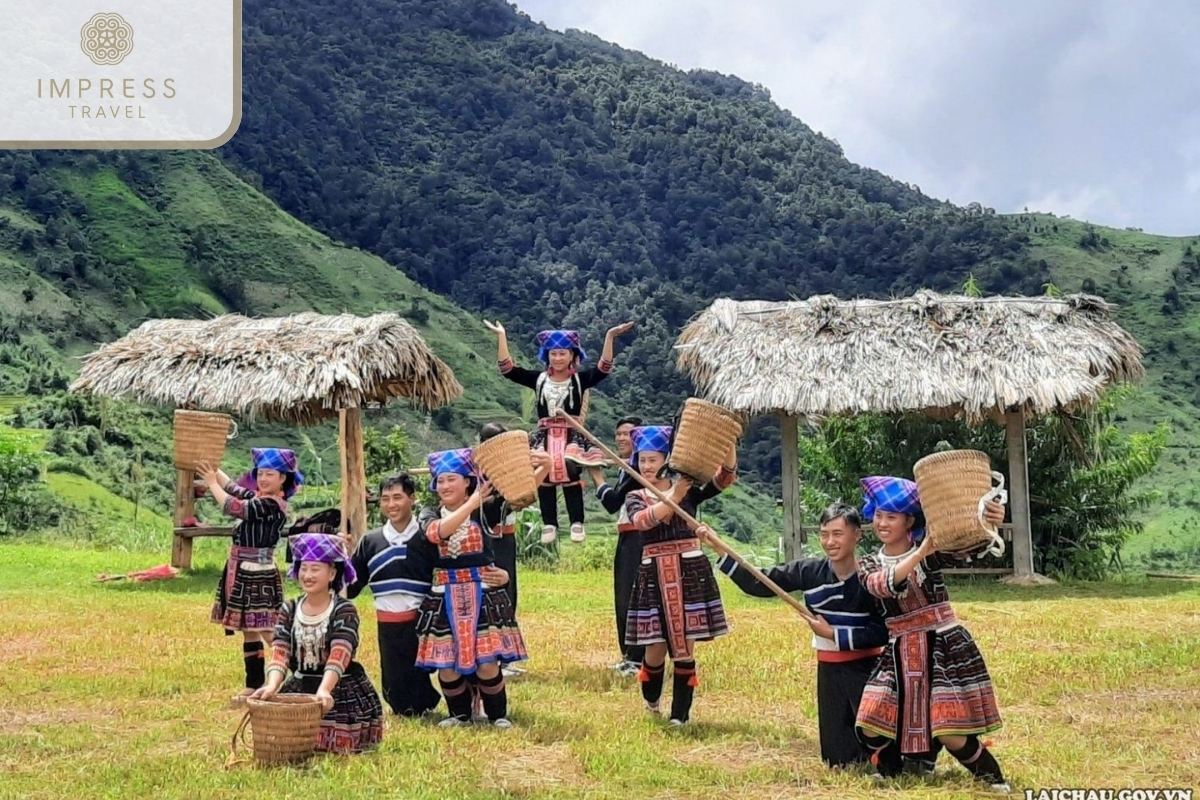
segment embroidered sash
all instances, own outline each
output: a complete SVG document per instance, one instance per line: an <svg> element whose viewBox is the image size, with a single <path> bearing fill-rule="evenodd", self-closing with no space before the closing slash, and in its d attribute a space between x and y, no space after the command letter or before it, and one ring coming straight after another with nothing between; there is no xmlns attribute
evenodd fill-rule
<svg viewBox="0 0 1200 800"><path fill-rule="evenodd" d="M647 544L643 548L643 557L653 559L656 569L666 627L665 633L673 655L690 653L686 633L681 553L700 549L698 538L687 539Z"/></svg>
<svg viewBox="0 0 1200 800"><path fill-rule="evenodd" d="M478 622L482 607L483 586L479 568L462 568L458 569L435 569L433 584L445 587L444 605L451 634L455 644L456 670L459 674L470 674L476 672Z"/></svg>
<svg viewBox="0 0 1200 800"><path fill-rule="evenodd" d="M930 721L932 676L930 672L931 660L929 632L958 621L950 603L939 603L886 620L889 633L895 642L896 678L901 700L898 739L903 753L924 753L931 749Z"/></svg>
<svg viewBox="0 0 1200 800"><path fill-rule="evenodd" d="M239 563L271 564L274 559L274 548L262 548L242 547L234 545L230 549L227 561L224 588L224 600L226 604L232 593L235 583Z"/></svg>

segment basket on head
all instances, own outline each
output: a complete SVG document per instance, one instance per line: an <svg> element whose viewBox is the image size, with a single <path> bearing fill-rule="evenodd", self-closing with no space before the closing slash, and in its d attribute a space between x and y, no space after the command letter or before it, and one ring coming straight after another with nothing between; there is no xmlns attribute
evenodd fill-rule
<svg viewBox="0 0 1200 800"><path fill-rule="evenodd" d="M247 717L252 735L252 747L256 761L263 765L274 765L300 762L312 756L316 749L320 733L320 724L325 712L315 695L301 694L279 694L270 700L247 699ZM239 733L245 729L240 726Z"/></svg>
<svg viewBox="0 0 1200 800"><path fill-rule="evenodd" d="M472 457L479 469L507 501L514 510L520 510L534 504L537 499L537 488L534 478L528 434L518 430L504 432L482 442L473 449Z"/></svg>
<svg viewBox="0 0 1200 800"><path fill-rule="evenodd" d="M206 463L215 468L219 466L223 457L227 440L236 436L236 425L228 414L178 409L174 415L174 460L177 469L194 470L198 464Z"/></svg>
<svg viewBox="0 0 1200 800"><path fill-rule="evenodd" d="M707 483L713 479L742 432L742 425L737 416L721 406L696 398L690 398L685 401L678 423L675 427L669 460L669 467L672 471L689 477L698 483Z"/></svg>
<svg viewBox="0 0 1200 800"><path fill-rule="evenodd" d="M996 530L987 525L983 518L985 502L994 499L1005 500L1007 493L1003 491L1004 478L1000 473L992 471L988 455L972 450L953 450L925 456L914 465L914 475L926 523L926 530L937 550L943 552L959 552L976 549L986 544L992 545L990 552L999 555L1003 553L1005 543Z"/></svg>

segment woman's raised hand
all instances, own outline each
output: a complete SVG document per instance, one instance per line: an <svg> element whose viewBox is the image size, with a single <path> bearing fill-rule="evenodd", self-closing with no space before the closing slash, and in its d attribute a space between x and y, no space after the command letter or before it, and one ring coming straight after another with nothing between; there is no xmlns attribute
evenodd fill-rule
<svg viewBox="0 0 1200 800"><path fill-rule="evenodd" d="M627 322L610 328L607 334L611 339L622 335L633 329L635 325L635 321L629 321Z"/></svg>
<svg viewBox="0 0 1200 800"><path fill-rule="evenodd" d="M506 335L506 331L503 325L499 322L491 322L483 319L483 323L486 328L494 334L498 336L502 336Z"/></svg>

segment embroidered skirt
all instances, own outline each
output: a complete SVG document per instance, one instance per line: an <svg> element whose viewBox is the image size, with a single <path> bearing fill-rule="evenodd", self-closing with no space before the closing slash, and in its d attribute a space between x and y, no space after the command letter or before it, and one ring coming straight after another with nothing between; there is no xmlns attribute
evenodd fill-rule
<svg viewBox="0 0 1200 800"><path fill-rule="evenodd" d="M376 746L382 741L384 732L382 703L363 667L353 661L333 690L334 706L321 721L317 751L341 754L358 753ZM322 677L293 675L280 688L280 693L294 693L315 694L322 681Z"/></svg>
<svg viewBox="0 0 1200 800"><path fill-rule="evenodd" d="M476 582L446 584L444 593L435 591L428 594L418 611L417 634L419 640L416 667L426 670L453 669L460 674L473 674L479 665L495 662L505 664L528 659L526 648L507 592L502 588L489 589Z"/></svg>
<svg viewBox="0 0 1200 800"><path fill-rule="evenodd" d="M639 567L631 596L625 631L625 644L634 647L666 642L671 659L685 657L691 650L690 641L708 641L728 633L729 629L718 586L710 562L703 554L687 555L683 553L700 549L695 539L644 545L643 562Z"/></svg>
<svg viewBox="0 0 1200 800"><path fill-rule="evenodd" d="M595 448L589 440L566 423L555 419L544 419L539 422L539 427L530 434L530 450L539 450L547 452L551 456L552 462L551 472L545 481L549 484L554 485L572 484L579 480L581 467L596 467L608 464L608 459L599 449Z"/></svg>
<svg viewBox="0 0 1200 800"><path fill-rule="evenodd" d="M863 692L856 723L866 733L899 740L902 753L926 753L932 748L932 737L948 735L982 735L1001 729L1002 723L990 676L982 655L969 632L960 625L944 631L929 630L906 633L893 639L880 657L875 669ZM902 687L897 680L897 666L907 677Z"/></svg>
<svg viewBox="0 0 1200 800"><path fill-rule="evenodd" d="M284 600L282 576L273 559L273 550L266 549L253 559L242 559L232 551L221 576L211 614L211 621L224 627L228 636L235 631L273 631Z"/></svg>

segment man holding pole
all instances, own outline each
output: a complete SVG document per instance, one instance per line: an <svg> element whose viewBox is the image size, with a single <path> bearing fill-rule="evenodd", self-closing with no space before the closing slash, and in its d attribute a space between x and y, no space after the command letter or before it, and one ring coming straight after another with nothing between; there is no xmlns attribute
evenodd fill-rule
<svg viewBox="0 0 1200 800"><path fill-rule="evenodd" d="M826 507L820 519L820 543L828 558L804 558L766 570L765 574L780 587L789 592L803 592L806 604L818 616L806 620L813 633L812 645L817 655L817 702L821 757L829 766L840 767L869 762L869 753L856 737L856 717L865 686L889 637L878 603L860 584L857 573L857 546L861 537L862 518L855 508L839 502ZM774 593L726 554L716 564L746 595L769 598Z"/></svg>

